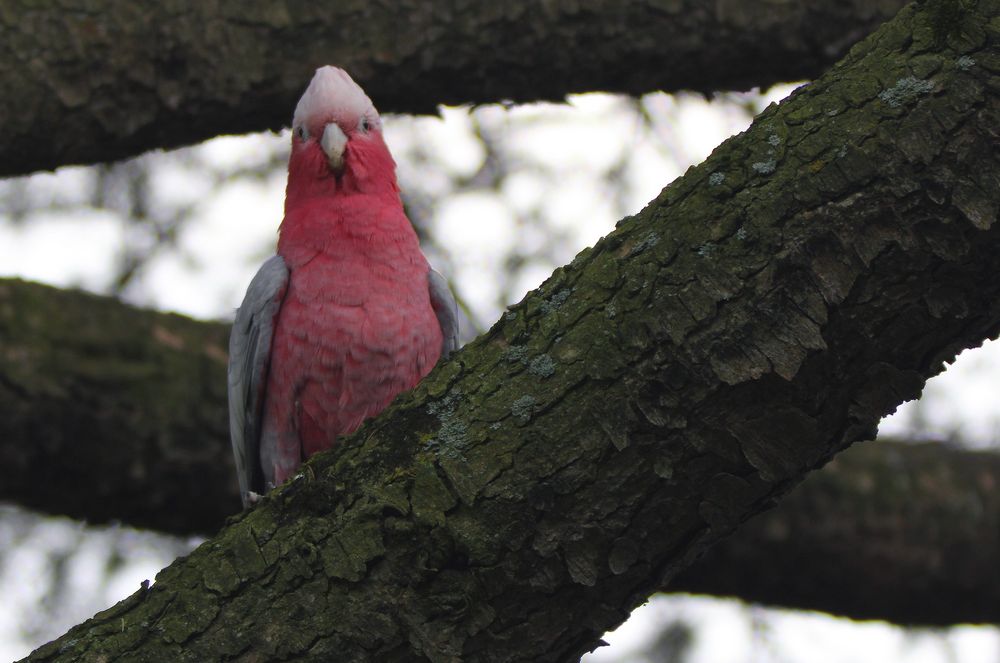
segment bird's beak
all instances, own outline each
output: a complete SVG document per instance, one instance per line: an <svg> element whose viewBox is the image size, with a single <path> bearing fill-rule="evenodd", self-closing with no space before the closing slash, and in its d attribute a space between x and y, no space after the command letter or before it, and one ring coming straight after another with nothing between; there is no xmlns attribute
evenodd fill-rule
<svg viewBox="0 0 1000 663"><path fill-rule="evenodd" d="M344 151L348 140L346 135L334 121L325 126L320 143L323 150L327 157L331 170L338 175L343 172L344 164Z"/></svg>

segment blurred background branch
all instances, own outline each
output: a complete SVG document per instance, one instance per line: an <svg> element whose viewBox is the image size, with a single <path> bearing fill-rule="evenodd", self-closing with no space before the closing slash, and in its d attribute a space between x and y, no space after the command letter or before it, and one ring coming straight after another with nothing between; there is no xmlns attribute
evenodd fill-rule
<svg viewBox="0 0 1000 663"><path fill-rule="evenodd" d="M220 135L283 127L307 77L318 64L335 63L352 72L383 112L433 113L438 105L559 100L571 93L603 90L640 95L654 90L718 92L814 77L846 53L847 49L904 5L903 0L798 0L794 2L676 0L672 2L615 2L555 0L538 7L511 2L485 12L451 0L418 5L392 4L365 5L276 4L262 0L241 3L236 11L224 3L189 3L180 16L172 5L135 6L116 0L74 0L62 3L56 16L47 5L11 3L0 16L0 24L11 37L0 42L0 122L6 134L0 149L0 175L22 174L67 164L104 162L133 156L152 149L188 145Z"/></svg>
<svg viewBox="0 0 1000 663"><path fill-rule="evenodd" d="M0 359L0 464L9 470L9 479L0 485L0 499L44 512L98 524L118 522L184 537L211 534L240 508L225 421L225 325L137 309L86 293L60 290L26 282L0 281L0 328L8 342ZM748 523L665 589L733 596L764 604L817 610L858 618L928 625L1000 621L1000 579L995 562L1000 556L1000 455L947 444L879 441L855 446L810 477L776 508Z"/></svg>

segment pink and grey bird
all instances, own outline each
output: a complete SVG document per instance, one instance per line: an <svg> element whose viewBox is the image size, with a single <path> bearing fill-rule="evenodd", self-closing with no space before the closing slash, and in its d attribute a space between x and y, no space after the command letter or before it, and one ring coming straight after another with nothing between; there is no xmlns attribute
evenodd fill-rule
<svg viewBox="0 0 1000 663"><path fill-rule="evenodd" d="M364 420L382 411L397 394L413 387L441 358L457 347L458 325L455 301L444 279L430 268L402 206L392 157L383 139L380 116L362 89L341 69L329 66L318 69L295 109L284 213L276 254L265 262L253 279L237 313L231 335L228 380L231 438L245 507L260 493L287 480L307 457L334 444L337 437L355 431Z"/></svg>

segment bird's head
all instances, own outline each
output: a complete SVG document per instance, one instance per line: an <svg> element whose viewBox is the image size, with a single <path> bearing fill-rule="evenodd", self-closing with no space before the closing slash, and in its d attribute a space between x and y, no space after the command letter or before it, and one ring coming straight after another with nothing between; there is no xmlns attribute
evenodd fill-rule
<svg viewBox="0 0 1000 663"><path fill-rule="evenodd" d="M381 119L371 100L343 69L332 66L319 67L296 107L292 125L292 151L290 159L290 174L333 183L334 190L344 189L371 192L386 188L396 191L395 164L383 140Z"/></svg>

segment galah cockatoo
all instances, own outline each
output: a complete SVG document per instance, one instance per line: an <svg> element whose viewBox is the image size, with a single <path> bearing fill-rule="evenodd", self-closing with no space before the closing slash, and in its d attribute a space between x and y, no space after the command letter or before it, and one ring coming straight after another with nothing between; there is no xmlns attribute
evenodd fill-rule
<svg viewBox="0 0 1000 663"><path fill-rule="evenodd" d="M343 70L328 65L318 70L295 108L284 212L275 255L266 261L254 277L237 312L230 338L228 380L231 437L244 506L291 476L305 458L334 444L337 436L353 432L366 419L382 411L396 395L415 386L441 358L458 346L457 306L444 278L430 268L411 225L404 213L395 176L395 164L384 141L380 117L366 93Z"/></svg>

